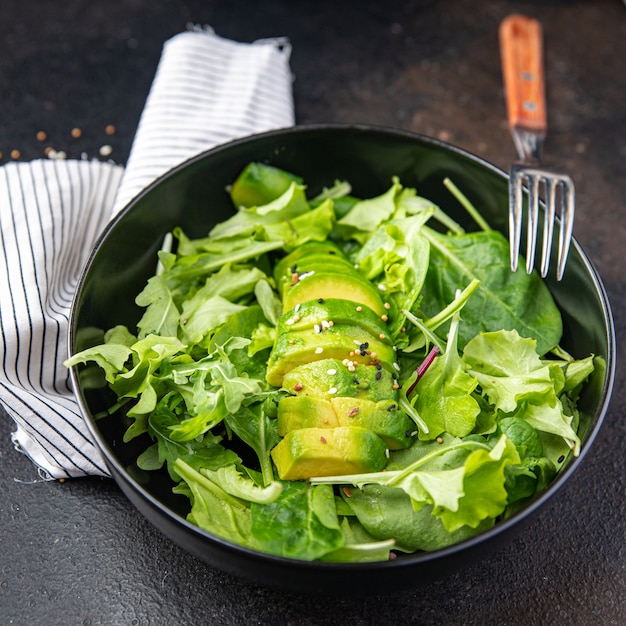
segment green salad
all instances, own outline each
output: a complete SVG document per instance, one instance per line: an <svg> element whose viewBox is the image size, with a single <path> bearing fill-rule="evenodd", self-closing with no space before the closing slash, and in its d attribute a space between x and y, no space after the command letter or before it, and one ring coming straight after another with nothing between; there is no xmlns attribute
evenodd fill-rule
<svg viewBox="0 0 626 626"><path fill-rule="evenodd" d="M189 498L188 520L214 535L255 550L296 559L350 562L387 560L403 553L435 550L466 539L508 517L542 492L579 447L577 396L594 368L593 354L577 361L560 347L563 319L541 277L510 271L508 240L490 227L450 180L442 181L475 221L477 230L467 233L443 210L395 178L382 196L355 198L348 182L336 181L312 198L304 181L292 173L259 163L250 163L227 190L236 208L232 217L214 226L205 238L190 239L179 228L166 235L155 272L135 301L144 311L134 330L121 325L107 330L102 343L69 357L67 367L83 364L99 370L118 399L110 414L122 408L130 420L124 441L148 436L152 442L136 461L145 471L167 469L175 492Z"/></svg>

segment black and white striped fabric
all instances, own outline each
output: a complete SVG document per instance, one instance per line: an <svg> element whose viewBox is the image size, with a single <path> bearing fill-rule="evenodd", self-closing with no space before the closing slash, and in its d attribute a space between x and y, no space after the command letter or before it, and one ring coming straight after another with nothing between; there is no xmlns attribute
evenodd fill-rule
<svg viewBox="0 0 626 626"><path fill-rule="evenodd" d="M68 319L73 294L83 266L96 239L109 220L154 179L186 159L219 143L257 132L293 125L294 116L288 42L283 39L267 39L248 44L220 38L208 28L195 28L166 41L126 167L107 162L80 160L39 160L27 163L10 163L0 168L0 355L0 401L17 426L12 438L16 448L29 456L46 479L109 474L91 439L72 395L66 368Z"/></svg>

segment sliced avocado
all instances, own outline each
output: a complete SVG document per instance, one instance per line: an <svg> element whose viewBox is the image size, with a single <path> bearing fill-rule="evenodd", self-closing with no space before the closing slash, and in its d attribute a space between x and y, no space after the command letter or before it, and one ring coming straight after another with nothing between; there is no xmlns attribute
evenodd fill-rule
<svg viewBox="0 0 626 626"><path fill-rule="evenodd" d="M293 369L285 375L282 382L284 389L295 395L326 399L336 396L345 396L355 398L362 398L377 402L384 400L397 401L398 391L393 388L395 381L391 373L383 369L378 369L374 366L356 364L350 369L339 359L324 359L303 364ZM328 394L332 389L337 391L333 394Z"/></svg>
<svg viewBox="0 0 626 626"><path fill-rule="evenodd" d="M271 450L271 456L282 480L304 480L314 477L381 471L386 463L386 446L382 439L369 430L357 427L337 427L335 428L305 428L291 431Z"/></svg>
<svg viewBox="0 0 626 626"><path fill-rule="evenodd" d="M247 165L239 175L230 188L229 192L235 207L245 207L262 206L274 200L283 194L288 189L292 182L303 184L301 178L281 169L258 162L252 162Z"/></svg>
<svg viewBox="0 0 626 626"><path fill-rule="evenodd" d="M315 427L324 428L333 428L339 426L336 413L330 401L324 399L307 396L289 396L281 399L278 405L277 423L278 427L278 434L282 437L292 430Z"/></svg>
<svg viewBox="0 0 626 626"><path fill-rule="evenodd" d="M383 315L386 311L379 291L373 284L356 272L350 273L334 272L330 269L298 276L298 281L285 290L283 300L283 311L289 310L298 304L312 300L331 298L339 298L367 306L379 315Z"/></svg>
<svg viewBox="0 0 626 626"><path fill-rule="evenodd" d="M337 255L333 257L329 255L306 255L300 262L296 262L287 268L277 279L277 283L281 298L283 297L287 290L296 284L302 276L302 280L314 272L319 270L330 271L344 274L357 273L352 263L343 257Z"/></svg>
<svg viewBox="0 0 626 626"><path fill-rule="evenodd" d="M387 323L369 307L338 298L329 298L305 302L284 313L278 325L278 333L313 328L317 324L353 324L363 330L376 337L387 332Z"/></svg>
<svg viewBox="0 0 626 626"><path fill-rule="evenodd" d="M356 426L368 429L380 436L385 442L388 448L394 450L408 447L413 441L415 426L412 420L398 408L398 403L394 400L384 400L377 402L361 398L339 397L333 397L330 401L336 415L336 419L339 426ZM297 409L291 402L292 409Z"/></svg>
<svg viewBox="0 0 626 626"><path fill-rule="evenodd" d="M310 329L278 333L268 361L266 379L271 385L280 386L285 374L298 365L322 359L331 358L343 360L347 359L355 363L367 364L378 363L385 369L393 372L396 354L388 340L373 337L353 324L335 325L320 332Z"/></svg>
<svg viewBox="0 0 626 626"><path fill-rule="evenodd" d="M278 283L281 276L286 275L294 265L297 267L299 259L308 255L328 255L332 257L337 257L346 260L342 251L333 243L329 241L309 241L292 251L276 263L274 267L274 277Z"/></svg>

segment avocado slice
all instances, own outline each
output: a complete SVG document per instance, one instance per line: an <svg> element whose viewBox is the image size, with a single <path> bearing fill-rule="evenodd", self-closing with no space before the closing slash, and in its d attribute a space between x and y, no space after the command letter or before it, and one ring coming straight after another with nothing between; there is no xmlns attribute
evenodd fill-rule
<svg viewBox="0 0 626 626"><path fill-rule="evenodd" d="M289 396L281 399L278 405L277 423L278 427L278 433L282 438L290 431L299 429L316 427L323 428L333 428L339 426L336 413L330 401L309 396Z"/></svg>
<svg viewBox="0 0 626 626"><path fill-rule="evenodd" d="M286 192L292 183L302 184L303 179L281 169L258 162L252 162L246 166L233 183L229 190L231 199L236 207L245 207L262 206L274 200Z"/></svg>
<svg viewBox="0 0 626 626"><path fill-rule="evenodd" d="M328 260L331 264L337 257L343 261L347 261L342 251L333 243L329 241L309 241L288 254L276 263L274 267L274 277L277 283L279 282L282 277L292 273L291 270L295 265L297 269L300 259L309 255L321 256L324 257L329 256Z"/></svg>
<svg viewBox="0 0 626 626"><path fill-rule="evenodd" d="M332 325L341 324L353 324L375 337L388 332L386 320L387 316L379 316L367 306L357 305L353 302L339 298L329 298L318 300L311 300L300 304L288 311L282 316L278 326L278 333L313 328L315 324L332 323Z"/></svg>
<svg viewBox="0 0 626 626"><path fill-rule="evenodd" d="M370 430L382 438L388 448L394 450L406 448L413 442L415 426L411 419L400 410L395 400L384 400L377 402L361 398L347 397L333 397L327 400L303 395L285 397L278 403L278 434L282 437L291 431L306 428L333 428L341 426L355 426Z"/></svg>
<svg viewBox="0 0 626 626"><path fill-rule="evenodd" d="M356 473L374 472L382 470L386 463L386 446L382 439L371 431L363 428L344 426L333 428L305 428L290 431L271 451L271 456L282 480L304 480L318 476L346 475Z"/></svg>
<svg viewBox="0 0 626 626"><path fill-rule="evenodd" d="M395 380L393 374L383 369L378 369L374 366L357 364L352 367L353 372L339 359L323 359L302 364L288 372L283 379L283 388L289 392L298 396L308 396L325 400L335 396L345 396L353 398L362 398L377 402L384 400L397 401L398 397L398 391L394 387ZM330 389L336 389L336 393L328 395Z"/></svg>
<svg viewBox="0 0 626 626"><path fill-rule="evenodd" d="M331 269L325 269L312 273L300 275L298 281L285 290L283 298L283 311L288 311L297 305L312 300L332 298L339 298L367 306L379 315L385 314L386 310L379 291L373 284L355 271L350 273L346 272L336 272Z"/></svg>
<svg viewBox="0 0 626 626"><path fill-rule="evenodd" d="M317 333L314 329L277 333L277 337L268 361L266 379L271 385L281 386L285 374L298 365L327 358L344 359L363 364L378 363L383 368L393 372L396 354L388 339L375 338L353 324L336 324Z"/></svg>
<svg viewBox="0 0 626 626"><path fill-rule="evenodd" d="M394 400L384 400L376 402L362 398L334 397L329 400L335 413L339 426L356 426L368 429L380 436L386 444L389 449L394 450L406 448L413 442L415 429L415 425L411 419L398 408L398 403Z"/></svg>
<svg viewBox="0 0 626 626"><path fill-rule="evenodd" d="M304 255L301 260L292 264L286 270L277 280L277 285L282 299L286 292L299 281L302 275L302 280L311 274L317 271L329 271L351 275L357 275L353 264L344 257L338 255L334 256L320 254Z"/></svg>

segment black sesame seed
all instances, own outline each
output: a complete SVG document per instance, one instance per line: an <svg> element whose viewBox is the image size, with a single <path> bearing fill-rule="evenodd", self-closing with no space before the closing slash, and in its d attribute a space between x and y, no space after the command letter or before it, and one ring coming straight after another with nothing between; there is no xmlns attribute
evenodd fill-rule
<svg viewBox="0 0 626 626"><path fill-rule="evenodd" d="M557 460L558 463L562 463L563 462L565 457L563 456L565 455L561 455Z"/></svg>
<svg viewBox="0 0 626 626"><path fill-rule="evenodd" d="M360 384L359 380L355 377L353 377L353 382L354 384L358 385Z"/></svg>
<svg viewBox="0 0 626 626"><path fill-rule="evenodd" d="M381 371L377 371L375 376L376 378L376 380L380 380L382 376L382 372Z"/></svg>
<svg viewBox="0 0 626 626"><path fill-rule="evenodd" d="M390 411L392 411L396 409L396 405L394 404L390 404L392 405L389 405L387 410Z"/></svg>
<svg viewBox="0 0 626 626"><path fill-rule="evenodd" d="M318 303L320 303L320 304L324 302L324 299L322 298L318 298Z"/></svg>
<svg viewBox="0 0 626 626"><path fill-rule="evenodd" d="M297 272L297 264L294 264L291 268L291 273L294 274Z"/></svg>
<svg viewBox="0 0 626 626"><path fill-rule="evenodd" d="M360 345L359 349L364 352L365 351L368 349L369 345L369 343L367 342L365 342Z"/></svg>
<svg viewBox="0 0 626 626"><path fill-rule="evenodd" d="M408 438L412 437L413 431L409 429L405 432L405 436Z"/></svg>
<svg viewBox="0 0 626 626"><path fill-rule="evenodd" d="M382 365L380 363L376 363L375 366L377 370L381 370L382 369Z"/></svg>

